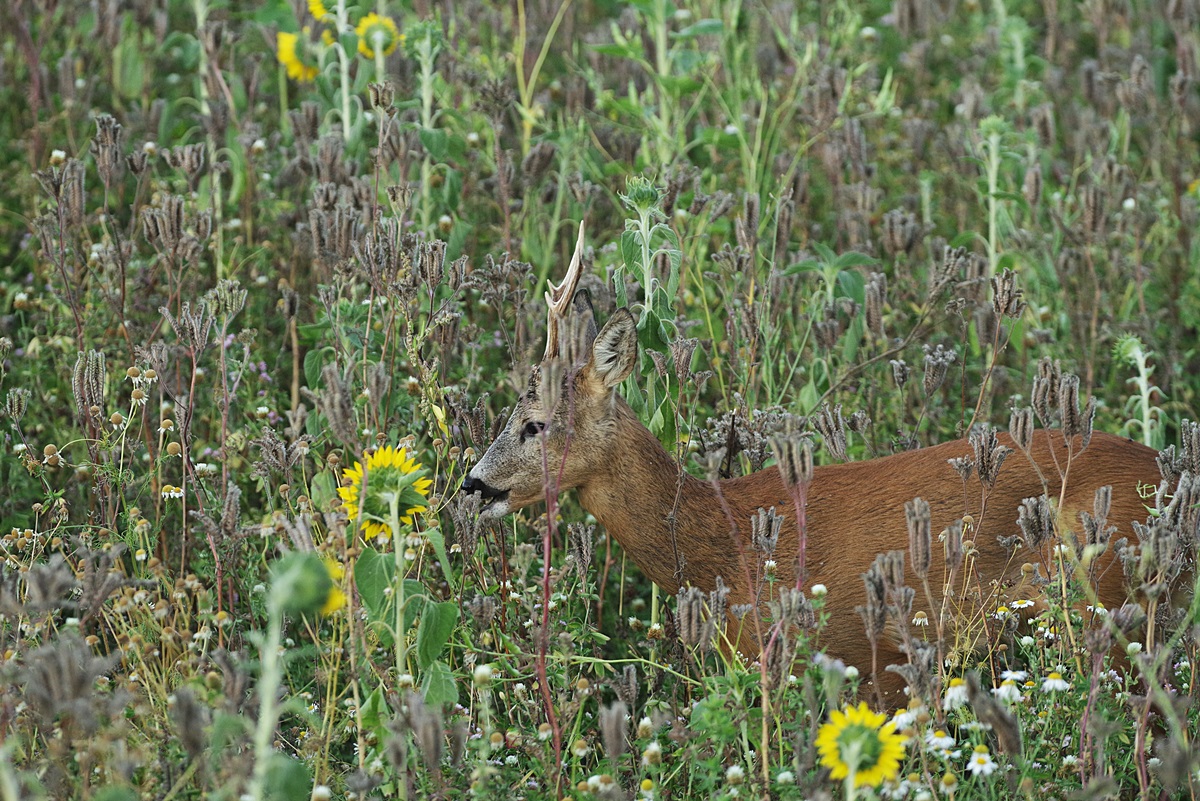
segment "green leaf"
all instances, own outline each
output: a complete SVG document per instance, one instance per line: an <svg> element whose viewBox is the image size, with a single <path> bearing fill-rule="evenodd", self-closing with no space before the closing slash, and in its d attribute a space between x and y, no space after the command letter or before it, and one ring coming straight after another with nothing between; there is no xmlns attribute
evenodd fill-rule
<svg viewBox="0 0 1200 801"><path fill-rule="evenodd" d="M427 669L441 653L450 639L458 618L457 604L452 601L437 603L426 603L418 626L416 650L418 667L423 671Z"/></svg>
<svg viewBox="0 0 1200 801"><path fill-rule="evenodd" d="M419 138L423 146L433 160L439 162L445 162L449 156L449 138L447 133L443 130L431 128L422 128L419 132Z"/></svg>
<svg viewBox="0 0 1200 801"><path fill-rule="evenodd" d="M673 39L680 40L692 39L704 35L720 35L724 30L723 20L711 18L707 18L698 21L687 27L670 35Z"/></svg>
<svg viewBox="0 0 1200 801"><path fill-rule="evenodd" d="M641 58L641 48L633 46L632 42L625 44L616 43L593 45L590 49L599 54L624 58L628 58L637 60Z"/></svg>
<svg viewBox="0 0 1200 801"><path fill-rule="evenodd" d="M315 390L319 386L320 380L320 375L324 361L325 349L318 348L311 350L305 355L304 364L304 372L308 387Z"/></svg>
<svg viewBox="0 0 1200 801"><path fill-rule="evenodd" d="M620 248L623 262L628 270L638 277L645 273L641 261L641 245L637 232L627 229L621 236Z"/></svg>
<svg viewBox="0 0 1200 801"><path fill-rule="evenodd" d="M424 673L421 685L421 690L427 704L433 706L442 706L457 703L458 699L458 692L451 669L443 662L435 660Z"/></svg>
<svg viewBox="0 0 1200 801"><path fill-rule="evenodd" d="M842 270L859 266L870 266L878 264L878 260L865 254L855 251L850 251L840 255L833 261L833 265Z"/></svg>
<svg viewBox="0 0 1200 801"><path fill-rule="evenodd" d="M385 700L382 687L376 687L364 701L361 714L363 727L370 731L381 730L387 720L392 715Z"/></svg>
<svg viewBox="0 0 1200 801"><path fill-rule="evenodd" d="M266 786L266 798L275 801L291 801L310 797L312 790L312 779L308 768L304 763L280 753L276 752L271 754L267 771Z"/></svg>
<svg viewBox="0 0 1200 801"><path fill-rule="evenodd" d="M861 305L865 299L865 280L862 274L856 271L843 271L838 273L838 285L845 297L850 298Z"/></svg>
<svg viewBox="0 0 1200 801"><path fill-rule="evenodd" d="M327 510L337 496L336 487L333 474L330 470L322 470L315 475L310 483L309 492L315 507L322 510Z"/></svg>

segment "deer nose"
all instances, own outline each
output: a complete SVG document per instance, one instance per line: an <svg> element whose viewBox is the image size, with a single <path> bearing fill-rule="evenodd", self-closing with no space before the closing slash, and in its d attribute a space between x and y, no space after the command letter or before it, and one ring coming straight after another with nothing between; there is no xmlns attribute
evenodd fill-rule
<svg viewBox="0 0 1200 801"><path fill-rule="evenodd" d="M463 492L470 494L479 493L484 500L500 497L506 494L506 491L496 489L490 486L483 481L469 474L464 481L461 488Z"/></svg>

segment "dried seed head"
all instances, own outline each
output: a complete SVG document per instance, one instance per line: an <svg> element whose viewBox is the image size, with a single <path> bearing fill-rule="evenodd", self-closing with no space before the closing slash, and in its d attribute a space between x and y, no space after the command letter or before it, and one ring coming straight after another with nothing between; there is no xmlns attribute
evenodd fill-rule
<svg viewBox="0 0 1200 801"><path fill-rule="evenodd" d="M906 384L910 375L910 369L906 362L902 359L894 359L889 362L892 369L892 373L893 379L898 388L903 388Z"/></svg>
<svg viewBox="0 0 1200 801"><path fill-rule="evenodd" d="M681 387L687 384L692 375L691 364L694 353L699 343L696 338L680 338L673 341L670 345L677 381Z"/></svg>
<svg viewBox="0 0 1200 801"><path fill-rule="evenodd" d="M721 627L726 616L727 608L727 601L730 591L720 575L715 577L715 589L708 594L708 605L711 618L716 626Z"/></svg>
<svg viewBox="0 0 1200 801"><path fill-rule="evenodd" d="M1059 404L1058 392L1062 373L1058 362L1048 357L1043 357L1038 366L1038 373L1034 379L1032 395L1032 403L1033 409L1043 427L1048 427L1054 420Z"/></svg>
<svg viewBox="0 0 1200 801"><path fill-rule="evenodd" d="M925 355L924 360L925 369L923 386L926 396L932 396L944 381L949 367L956 359L956 352L945 348L940 344L933 347L927 344L924 348Z"/></svg>
<svg viewBox="0 0 1200 801"><path fill-rule="evenodd" d="M927 578L931 560L931 516L929 504L918 496L905 504L905 509L909 539L909 550L913 572L918 578L923 580Z"/></svg>
<svg viewBox="0 0 1200 801"><path fill-rule="evenodd" d="M1085 536L1085 541L1088 546L1095 546L1101 549L1105 548L1112 534L1117 530L1115 526L1107 526L1107 518L1111 507L1112 493L1112 485L1107 485L1097 489L1094 498L1093 512L1081 511L1080 516Z"/></svg>
<svg viewBox="0 0 1200 801"><path fill-rule="evenodd" d="M25 414L28 407L28 402L31 395L31 391L24 388L13 388L8 391L5 402L5 413L13 423L19 424Z"/></svg>
<svg viewBox="0 0 1200 801"><path fill-rule="evenodd" d="M586 525L582 523L569 523L568 528L568 550L577 573L581 578L585 576L590 568L594 557L595 539L595 525ZM478 500L481 497L477 494L471 495Z"/></svg>
<svg viewBox="0 0 1200 801"><path fill-rule="evenodd" d="M525 186L534 187L538 185L546 175L554 161L557 151L556 145L548 141L541 141L532 147L522 161L520 170Z"/></svg>
<svg viewBox="0 0 1200 801"><path fill-rule="evenodd" d="M390 81L385 81L381 83L372 82L368 86L369 96L371 105L374 109L383 111L389 115L394 114L394 109L395 89Z"/></svg>
<svg viewBox="0 0 1200 801"><path fill-rule="evenodd" d="M89 419L88 409L94 406L103 407L107 372L105 355L100 351L92 350L86 353L79 351L72 378L72 389L81 420Z"/></svg>
<svg viewBox="0 0 1200 801"><path fill-rule="evenodd" d="M803 630L810 630L816 627L815 612L810 601L805 597L803 592L792 588L783 588L778 594L777 600L769 604L774 619L779 622L785 632L793 627Z"/></svg>
<svg viewBox="0 0 1200 801"><path fill-rule="evenodd" d="M1043 187L1043 178L1041 164L1035 163L1026 170L1024 177L1022 190L1024 198L1030 207L1036 207L1042 197Z"/></svg>
<svg viewBox="0 0 1200 801"><path fill-rule="evenodd" d="M1103 236L1106 219L1106 192L1103 187L1094 184L1090 184L1082 189L1081 203L1082 209L1082 221L1083 233L1092 241L1100 241Z"/></svg>
<svg viewBox="0 0 1200 801"><path fill-rule="evenodd" d="M682 588L677 595L677 617L680 641L687 648L700 648L703 654L711 645L711 637L705 636L704 592L695 586Z"/></svg>
<svg viewBox="0 0 1200 801"><path fill-rule="evenodd" d="M1032 497L1023 499L1019 508L1017 522L1023 534L1026 543L1030 548L1039 549L1047 540L1052 538L1054 533L1054 525L1051 505L1047 497L1043 495L1036 498Z"/></svg>
<svg viewBox="0 0 1200 801"><path fill-rule="evenodd" d="M986 425L972 431L969 437L969 441L974 451L975 461L979 477L982 483L990 489L994 486L1001 468L1006 458L1012 453L1012 449L999 444L995 429L990 426Z"/></svg>
<svg viewBox="0 0 1200 801"><path fill-rule="evenodd" d="M813 454L811 441L805 434L786 437L774 437L770 442L773 454L785 486L789 490L797 486L806 486L812 481L813 471Z"/></svg>
<svg viewBox="0 0 1200 801"><path fill-rule="evenodd" d="M317 408L325 417L334 436L345 445L355 447L358 441L358 429L355 416L354 406L351 393L336 364L331 362L322 369L322 387L318 395Z"/></svg>
<svg viewBox="0 0 1200 801"><path fill-rule="evenodd" d="M891 256L895 256L901 253L909 254L920 241L921 228L917 218L906 210L898 209L885 213L882 219L882 240L885 251Z"/></svg>
<svg viewBox="0 0 1200 801"><path fill-rule="evenodd" d="M122 134L122 126L111 115L103 114L96 117L97 133L91 144L91 151L96 163L97 171L106 187L111 187L114 180L118 177L121 164Z"/></svg>
<svg viewBox="0 0 1200 801"><path fill-rule="evenodd" d="M992 279L993 299L993 310L997 316L1005 316L1011 319L1019 319L1024 311L1026 304L1021 298L1023 293L1016 285L1016 272L1006 269Z"/></svg>
<svg viewBox="0 0 1200 801"><path fill-rule="evenodd" d="M776 548L783 521L782 517L777 514L774 508L765 509L760 507L751 518L751 541L754 548L768 557L772 555Z"/></svg>
<svg viewBox="0 0 1200 801"><path fill-rule="evenodd" d="M869 281L865 288L865 314L867 326L867 330L879 339L884 338L883 310L887 301L887 284L886 277L881 273L872 273Z"/></svg>
<svg viewBox="0 0 1200 801"><path fill-rule="evenodd" d="M945 529L941 535L944 548L944 556L948 572L953 572L961 566L964 554L962 535L963 520L957 520Z"/></svg>
<svg viewBox="0 0 1200 801"><path fill-rule="evenodd" d="M445 739L443 717L439 707L426 705L421 695L413 692L408 692L406 700L408 724L412 731L418 752L427 771L436 775L440 773L442 752Z"/></svg>
<svg viewBox="0 0 1200 801"><path fill-rule="evenodd" d="M975 464L973 459L967 456L951 458L946 461L951 466L964 482L968 480L974 471Z"/></svg>
<svg viewBox="0 0 1200 801"><path fill-rule="evenodd" d="M1033 412L1030 407L1012 408L1009 424L1009 433L1018 448L1027 453L1032 443L1034 427Z"/></svg>
<svg viewBox="0 0 1200 801"><path fill-rule="evenodd" d="M600 726L605 752L605 756L615 764L625 751L627 741L628 727L625 720L628 715L628 708L624 701L617 700L612 703L600 708Z"/></svg>
<svg viewBox="0 0 1200 801"><path fill-rule="evenodd" d="M884 631L887 618L886 587L882 563L882 553L865 573L861 573L866 597L866 604L855 608L863 621L868 639L874 643Z"/></svg>
<svg viewBox="0 0 1200 801"><path fill-rule="evenodd" d="M846 423L842 413L841 403L832 407L828 404L824 404L819 412L813 419L813 425L821 436L829 453L841 462L848 459L847 453Z"/></svg>

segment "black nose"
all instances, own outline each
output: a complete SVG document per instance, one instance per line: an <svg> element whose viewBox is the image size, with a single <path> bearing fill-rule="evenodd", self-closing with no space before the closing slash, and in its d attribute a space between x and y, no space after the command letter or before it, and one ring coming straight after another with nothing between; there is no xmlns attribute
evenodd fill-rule
<svg viewBox="0 0 1200 801"><path fill-rule="evenodd" d="M468 475L464 480L461 488L463 492L470 494L479 493L485 500L499 497L505 495L506 491L496 489L488 485L481 480Z"/></svg>

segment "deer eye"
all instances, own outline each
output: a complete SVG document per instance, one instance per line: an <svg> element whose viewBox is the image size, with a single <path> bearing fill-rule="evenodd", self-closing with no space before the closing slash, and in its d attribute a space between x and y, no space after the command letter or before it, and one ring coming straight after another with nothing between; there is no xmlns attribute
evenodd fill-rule
<svg viewBox="0 0 1200 801"><path fill-rule="evenodd" d="M545 428L545 423L540 421L529 421L523 427L521 436L523 440L538 436Z"/></svg>

